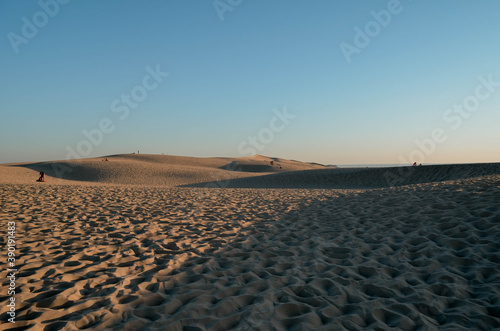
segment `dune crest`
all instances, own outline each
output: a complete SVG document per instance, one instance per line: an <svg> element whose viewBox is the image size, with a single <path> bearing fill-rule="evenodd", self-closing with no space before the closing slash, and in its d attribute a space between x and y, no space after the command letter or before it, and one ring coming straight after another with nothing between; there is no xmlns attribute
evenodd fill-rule
<svg viewBox="0 0 500 331"><path fill-rule="evenodd" d="M257 155L249 157L233 158L218 157L204 158L163 155L133 154L123 154L104 157L66 161L61 161L0 165L0 183L31 183L38 171L46 172L48 183L61 184L73 184L77 183L133 185L175 187L213 187L236 188L297 188L320 189L362 189L391 187L472 178L500 174L500 163L436 165L417 167L367 168L330 168L317 164Z"/></svg>
<svg viewBox="0 0 500 331"><path fill-rule="evenodd" d="M47 182L60 184L78 182L119 184L126 185L139 185L172 187L207 182L215 180L226 180L247 177L280 171L294 171L324 168L321 166L303 162L284 160L257 155L252 157L234 158L215 157L211 158L203 158L163 155L135 154L124 154L96 158L62 161L0 165L0 183L30 183L35 173L42 171L46 173ZM270 165L273 160L280 160L274 165Z"/></svg>

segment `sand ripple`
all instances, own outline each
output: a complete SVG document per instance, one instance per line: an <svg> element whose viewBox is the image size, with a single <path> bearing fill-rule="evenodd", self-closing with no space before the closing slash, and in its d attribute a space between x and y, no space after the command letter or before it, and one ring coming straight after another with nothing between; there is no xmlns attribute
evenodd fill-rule
<svg viewBox="0 0 500 331"><path fill-rule="evenodd" d="M500 175L477 179L372 190L299 190L247 189L199 190L192 188L155 188L114 186L0 185L1 218L17 221L19 258L18 301L18 327L39 330L113 329L118 330L288 330L384 330L491 329L500 327ZM6 320L5 305L7 298L2 292L2 321ZM7 284L2 260L2 286ZM7 329L13 326L3 323L0 328Z"/></svg>

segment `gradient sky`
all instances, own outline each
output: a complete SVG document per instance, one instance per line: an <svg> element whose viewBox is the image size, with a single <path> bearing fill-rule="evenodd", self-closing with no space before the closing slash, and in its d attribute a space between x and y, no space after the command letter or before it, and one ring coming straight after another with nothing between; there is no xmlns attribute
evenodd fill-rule
<svg viewBox="0 0 500 331"><path fill-rule="evenodd" d="M53 13L46 15L37 1L0 1L0 110L0 163L66 159L68 147L73 150L91 145L89 157L132 152L197 156L242 156L251 152L252 136L257 136L258 154L331 164L397 163L416 160L426 163L500 162L500 83L485 88L477 77L500 82L500 1L424 0L378 1L338 1L242 0L221 0L218 4L237 4L219 16L212 1L71 1L55 9L53 0L42 0ZM170 74L121 120L117 107L124 107L121 96L139 90L149 68L157 67ZM343 42L355 46L356 26L362 31L372 27L369 43L352 55L348 64L340 46ZM94 145L81 131L98 129L100 121L107 118L115 130L103 134L103 140ZM473 104L478 87L482 96L473 111L457 112L451 108L467 101ZM372 11L379 12L394 9L388 24L376 23ZM295 117L284 126L278 121L270 122L284 108ZM429 142L436 128L447 138L432 147ZM35 21L40 25L36 33L23 26ZM419 146L415 140L428 142Z"/></svg>

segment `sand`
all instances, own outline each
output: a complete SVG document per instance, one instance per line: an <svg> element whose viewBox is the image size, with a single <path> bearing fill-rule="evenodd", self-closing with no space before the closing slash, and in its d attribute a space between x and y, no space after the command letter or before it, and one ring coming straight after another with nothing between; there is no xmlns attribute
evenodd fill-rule
<svg viewBox="0 0 500 331"><path fill-rule="evenodd" d="M281 160L282 168L266 168L269 158L261 156L239 159L219 158L199 159L168 156L124 155L109 158L109 163L100 159L78 160L74 172L64 180L50 174L51 163L0 166L0 216L3 222L15 221L17 229L17 324L6 323L7 291L1 290L1 330L60 330L349 330L460 330L500 328L500 173L498 164L419 167L403 174L400 169L325 169L319 165ZM35 183L37 170L48 173L46 183ZM1 270L2 288L8 287L4 257ZM400 181L389 186L386 174L398 174ZM240 171L224 168L237 162ZM0 240L5 248L6 234Z"/></svg>

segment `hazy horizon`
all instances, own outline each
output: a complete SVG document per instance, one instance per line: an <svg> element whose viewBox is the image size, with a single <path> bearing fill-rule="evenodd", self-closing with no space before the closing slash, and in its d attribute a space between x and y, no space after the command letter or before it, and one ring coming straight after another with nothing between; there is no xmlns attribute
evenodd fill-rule
<svg viewBox="0 0 500 331"><path fill-rule="evenodd" d="M258 154L325 164L348 165L419 163L432 164L500 162L500 70L497 62L500 57L500 23L497 18L500 3L457 1L380 1L334 2L278 1L138 2L98 1L74 2L43 0L38 2L3 2L0 23L2 57L0 61L2 98L1 143L0 163L33 162L93 157L134 152L202 157L217 156L240 157Z"/></svg>

